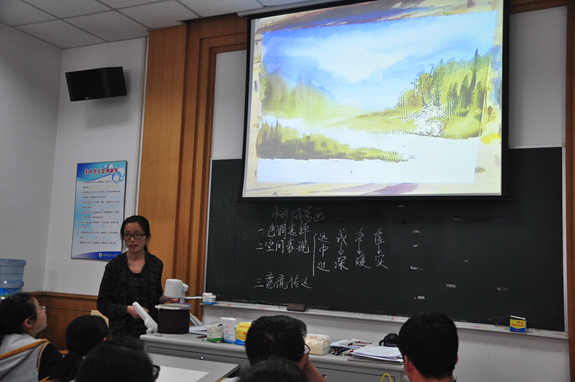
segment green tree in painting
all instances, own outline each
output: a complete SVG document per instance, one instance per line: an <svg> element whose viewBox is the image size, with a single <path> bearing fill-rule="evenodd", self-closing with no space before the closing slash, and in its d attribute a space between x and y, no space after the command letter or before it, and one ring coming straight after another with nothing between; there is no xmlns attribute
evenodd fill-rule
<svg viewBox="0 0 575 382"><path fill-rule="evenodd" d="M363 148L352 148L346 144L342 144L334 140L318 134L308 134L301 136L297 130L285 127L276 122L273 126L265 122L261 125L256 144L257 155L259 158L276 159L328 159L379 160L396 162L407 161L409 156L394 152L388 152L376 149L361 147Z"/></svg>
<svg viewBox="0 0 575 382"><path fill-rule="evenodd" d="M269 73L263 62L261 67L262 103L262 114L284 120L294 119L303 120L305 125L323 129L342 128L365 131L376 134L413 134L454 139L464 139L480 136L484 122L483 118L490 67L491 55L480 56L477 50L469 61L442 60L416 76L411 88L402 93L394 107L375 112L365 112L355 107L337 102L332 95L301 77L296 84L291 85L283 77L280 70ZM260 127L258 139L258 157L265 158L280 155L285 158L353 158L357 160L372 158L387 160L407 160L410 158L394 153L381 154L366 148L355 152L344 145L322 136L313 134L303 138L298 136L297 130L281 126L277 121L273 127L264 122Z"/></svg>

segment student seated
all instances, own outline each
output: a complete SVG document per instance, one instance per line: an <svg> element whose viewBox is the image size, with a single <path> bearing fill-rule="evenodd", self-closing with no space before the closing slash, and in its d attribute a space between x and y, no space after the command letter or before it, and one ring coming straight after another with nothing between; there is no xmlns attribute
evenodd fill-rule
<svg viewBox="0 0 575 382"><path fill-rule="evenodd" d="M302 369L309 382L326 382L321 374L314 366L309 358L309 348L305 343L305 337L307 333L307 328L303 321L284 315L277 315L275 316L263 316L254 321L248 331L246 336L245 347L246 354L252 367L258 362L271 358L283 358L293 362ZM232 380L239 380L238 377Z"/></svg>
<svg viewBox="0 0 575 382"><path fill-rule="evenodd" d="M84 315L76 318L70 322L66 329L66 344L68 352L59 368L50 376L60 382L67 382L75 379L81 363L90 350L103 341L110 338L111 332L105 320L99 316Z"/></svg>
<svg viewBox="0 0 575 382"><path fill-rule="evenodd" d="M81 364L75 382L153 382L157 379L159 371L159 367L154 367L148 355L143 349L143 343L139 340L132 337L118 337L100 343L88 354Z"/></svg>
<svg viewBox="0 0 575 382"><path fill-rule="evenodd" d="M48 379L54 371L59 367L63 357L56 347L47 340L34 338L38 333L47 327L46 308L39 305L37 299L26 293L20 293L11 296L0 302L0 380L4 382L35 382L41 380Z"/></svg>
<svg viewBox="0 0 575 382"><path fill-rule="evenodd" d="M458 338L456 326L450 318L440 313L421 313L413 316L401 327L398 337L398 347L403 357L406 374L411 382L422 382L426 381L443 382L453 382L453 371L458 359Z"/></svg>
<svg viewBox="0 0 575 382"><path fill-rule="evenodd" d="M293 362L280 358L273 358L258 362L242 375L238 382L259 382L263 381L270 382L308 382L307 378L303 371Z"/></svg>

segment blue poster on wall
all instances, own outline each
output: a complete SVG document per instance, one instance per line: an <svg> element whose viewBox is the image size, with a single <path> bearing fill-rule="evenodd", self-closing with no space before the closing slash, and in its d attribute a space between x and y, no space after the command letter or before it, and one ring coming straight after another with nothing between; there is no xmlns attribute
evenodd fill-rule
<svg viewBox="0 0 575 382"><path fill-rule="evenodd" d="M114 161L113 162L79 163L77 167L74 224L72 255L72 259L85 259L110 260L121 254L122 242L119 232L123 220L124 212L126 179L127 161Z"/></svg>

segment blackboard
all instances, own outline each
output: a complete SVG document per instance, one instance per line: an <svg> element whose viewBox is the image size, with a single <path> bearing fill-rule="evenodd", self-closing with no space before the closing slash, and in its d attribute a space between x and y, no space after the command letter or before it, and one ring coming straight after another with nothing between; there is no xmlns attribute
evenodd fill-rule
<svg viewBox="0 0 575 382"><path fill-rule="evenodd" d="M457 321L509 326L509 315L525 317L529 328L564 331L562 173L562 148L538 148L509 150L509 200L463 200L427 201L423 200L341 201L250 202L238 201L241 184L242 160L220 160L212 162L206 283L206 291L216 294L217 300L279 305L298 303L314 308L338 311L408 316L420 311L441 311Z"/></svg>

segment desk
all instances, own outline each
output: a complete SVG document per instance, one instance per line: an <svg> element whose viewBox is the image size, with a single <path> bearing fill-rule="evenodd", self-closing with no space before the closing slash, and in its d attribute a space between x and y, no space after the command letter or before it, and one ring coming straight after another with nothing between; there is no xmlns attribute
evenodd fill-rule
<svg viewBox="0 0 575 382"><path fill-rule="evenodd" d="M153 364L161 366L158 382L184 381L189 382L213 382L219 380L220 378L230 376L239 369L239 365L235 364L208 361L204 360L200 360L155 354L149 354Z"/></svg>
<svg viewBox="0 0 575 382"><path fill-rule="evenodd" d="M159 354L201 360L238 364L240 368L240 374L249 368L249 363L243 346L225 343L212 343L198 338L198 334L165 335L148 334L140 337L144 342L144 348L150 355ZM321 373L326 373L328 382L381 382L382 374L389 373L393 382L401 382L407 379L402 364L379 361L357 361L341 356L326 355L324 356L310 355L311 361ZM389 381L386 377L385 382Z"/></svg>

